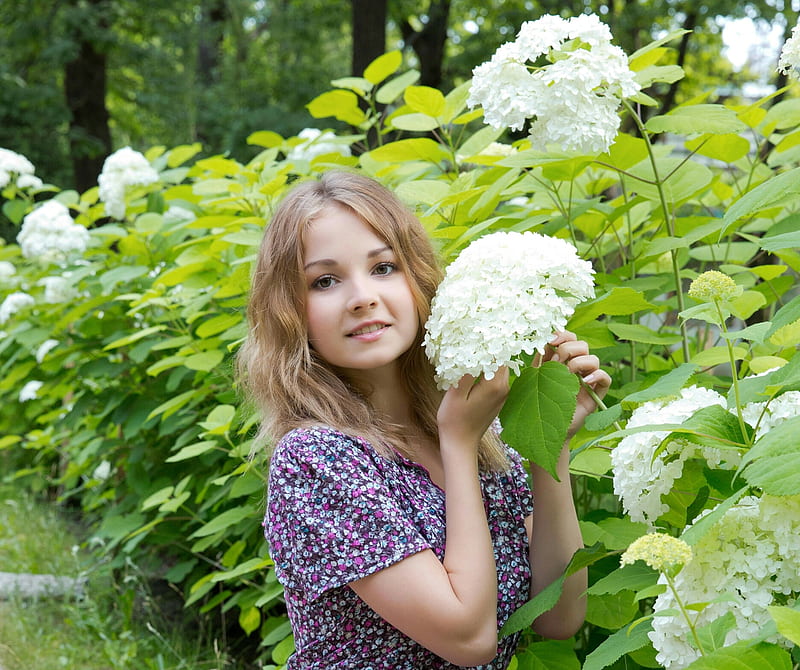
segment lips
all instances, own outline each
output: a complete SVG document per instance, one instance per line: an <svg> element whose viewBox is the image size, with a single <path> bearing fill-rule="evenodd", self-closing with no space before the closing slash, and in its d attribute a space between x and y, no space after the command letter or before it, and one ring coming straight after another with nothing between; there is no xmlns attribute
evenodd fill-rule
<svg viewBox="0 0 800 670"><path fill-rule="evenodd" d="M350 337L363 335L381 330L389 327L389 325L381 322L376 322L361 326L347 335Z"/></svg>

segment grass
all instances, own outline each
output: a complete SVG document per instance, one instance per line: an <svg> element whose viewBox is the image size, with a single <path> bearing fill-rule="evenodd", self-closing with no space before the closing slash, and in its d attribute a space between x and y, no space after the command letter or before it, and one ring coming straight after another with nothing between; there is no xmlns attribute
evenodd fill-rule
<svg viewBox="0 0 800 670"><path fill-rule="evenodd" d="M0 570L87 578L84 598L27 600L16 596L0 602L0 670L115 670L119 669L166 670L231 670L240 667L225 655L196 621L185 622L179 606L166 606L149 591L135 566L128 564L125 569L112 572L99 557L88 549L79 525L55 505L36 501L28 492L13 485L0 485Z"/></svg>

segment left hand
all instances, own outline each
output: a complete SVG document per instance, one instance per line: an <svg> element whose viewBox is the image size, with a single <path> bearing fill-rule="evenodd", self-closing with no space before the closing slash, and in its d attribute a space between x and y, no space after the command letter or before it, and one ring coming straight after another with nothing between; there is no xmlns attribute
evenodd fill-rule
<svg viewBox="0 0 800 670"><path fill-rule="evenodd" d="M611 377L604 371L600 369L600 363L598 357L590 353L588 344L584 341L578 340L574 333L567 331L557 332L546 348L545 354L535 359L533 364L539 366L542 362L551 361L561 362L566 365L569 371L578 375L601 399L605 396L611 384ZM582 384L577 399L576 409L568 431L568 439L572 437L582 426L587 416L597 408L597 404Z"/></svg>

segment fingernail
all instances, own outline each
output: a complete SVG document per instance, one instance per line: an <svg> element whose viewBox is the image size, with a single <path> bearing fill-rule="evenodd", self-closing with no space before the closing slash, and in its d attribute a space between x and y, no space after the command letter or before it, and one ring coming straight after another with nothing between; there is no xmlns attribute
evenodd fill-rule
<svg viewBox="0 0 800 670"><path fill-rule="evenodd" d="M592 373L583 378L583 382L588 384L593 382L594 380L595 382L595 375L596 374Z"/></svg>
<svg viewBox="0 0 800 670"><path fill-rule="evenodd" d="M558 354L554 354L550 360L553 362L559 362L560 360L560 358Z"/></svg>

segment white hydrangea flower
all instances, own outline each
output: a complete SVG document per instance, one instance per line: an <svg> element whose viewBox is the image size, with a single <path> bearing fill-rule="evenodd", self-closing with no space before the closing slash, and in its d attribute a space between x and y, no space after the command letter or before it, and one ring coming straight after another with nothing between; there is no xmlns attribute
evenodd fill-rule
<svg viewBox="0 0 800 670"><path fill-rule="evenodd" d="M35 169L33 165L25 156L5 148L0 148L0 188L5 188L11 181L12 174L18 178L22 175L33 175Z"/></svg>
<svg viewBox="0 0 800 670"><path fill-rule="evenodd" d="M611 453L614 491L620 498L626 513L635 521L653 524L657 518L668 511L668 506L660 498L672 489L673 484L682 474L685 461L691 458L702 457L712 462L715 467L733 468L741 458L737 451L724 452L726 462L722 462L723 454L720 449L702 448L678 436L674 438L657 454L656 453L663 440L670 434L666 431L654 431L637 433L625 436ZM700 409L714 405L726 407L725 397L714 391L694 385L681 390L678 398L654 400L644 403L633 411L626 427L631 428L652 425L683 422Z"/></svg>
<svg viewBox="0 0 800 670"><path fill-rule="evenodd" d="M188 209L175 205L171 205L163 214L163 222L167 225L185 221L191 221L197 218L194 212Z"/></svg>
<svg viewBox="0 0 800 670"><path fill-rule="evenodd" d="M41 364L45 358L48 353L59 344L59 341L54 339L47 339L38 347L35 356L37 363Z"/></svg>
<svg viewBox="0 0 800 670"><path fill-rule="evenodd" d="M16 266L12 263L8 261L0 261L0 283L6 283L10 281L16 274Z"/></svg>
<svg viewBox="0 0 800 670"><path fill-rule="evenodd" d="M771 619L767 609L778 595L780 602L794 602L800 594L800 496L764 496L760 498L750 496L743 499L729 510L693 547L693 558L673 580L677 592L684 604L710 602L701 612L693 612L696 627L701 627L729 611L733 613L736 624L723 641L726 646L738 641L756 637ZM656 616L653 620L653 631L648 634L657 652L656 660L669 670L685 668L700 655L689 642L691 636L686 620L679 614L667 616ZM678 606L673 593L669 589L657 597L654 606L655 613L677 610ZM789 646L783 638L777 636L768 640ZM730 596L732 600L712 602L723 594ZM662 575L659 582L667 583Z"/></svg>
<svg viewBox="0 0 800 670"><path fill-rule="evenodd" d="M775 398L768 403L758 402L745 405L742 409L743 418L747 423L756 428L755 438L758 439L785 420L800 416L800 391L789 391Z"/></svg>
<svg viewBox="0 0 800 670"><path fill-rule="evenodd" d="M38 396L38 392L43 385L43 382L34 380L26 383L20 391L18 398L19 402L26 402L34 399Z"/></svg>
<svg viewBox="0 0 800 670"><path fill-rule="evenodd" d="M486 123L496 128L507 127L520 131L528 118L532 121L530 132L533 146L544 146L552 141L567 149L594 155L607 150L616 136L620 122L618 111L621 100L640 91L623 50L611 44L611 31L594 15L583 15L567 19L550 15L522 25L516 41L502 45L488 62L475 67L468 102L469 107L482 106ZM543 56L551 62L541 68L533 64Z"/></svg>
<svg viewBox="0 0 800 670"><path fill-rule="evenodd" d="M16 182L16 186L21 189L29 188L32 189L37 189L42 188L43 184L42 180L34 175L28 174L22 174L17 178Z"/></svg>
<svg viewBox="0 0 800 670"><path fill-rule="evenodd" d="M800 22L792 29L791 37L784 44L779 58L778 71L800 80Z"/></svg>
<svg viewBox="0 0 800 670"><path fill-rule="evenodd" d="M159 181L158 172L154 169L143 155L129 147L125 147L108 156L105 161L101 173L98 178L99 190L99 198L105 203L106 213L110 216L117 219L124 219L126 207L125 196L126 188L132 186L143 186Z"/></svg>
<svg viewBox="0 0 800 670"><path fill-rule="evenodd" d="M77 292L74 288L69 280L61 276L50 276L41 279L38 283L45 288L43 299L44 302L50 304L59 304L68 302L77 296Z"/></svg>
<svg viewBox="0 0 800 670"><path fill-rule="evenodd" d="M34 298L28 294L23 292L15 292L6 296L6 297L0 305L0 325L4 324L15 314L19 311L35 304Z"/></svg>
<svg viewBox="0 0 800 670"><path fill-rule="evenodd" d="M501 232L487 235L471 243L449 266L432 302L424 342L427 356L435 366L437 383L442 390L455 386L464 374L492 378L499 366L508 365L518 372L520 353L542 352L555 331L563 330L577 303L594 295L593 272L590 263L579 258L575 247L563 240L534 233Z"/></svg>
<svg viewBox="0 0 800 670"><path fill-rule="evenodd" d="M112 472L112 467L110 462L104 459L94 470L92 474L92 478L103 481L107 480L110 476Z"/></svg>
<svg viewBox="0 0 800 670"><path fill-rule="evenodd" d="M294 161L301 160L310 161L314 158L320 155L332 153L337 153L343 156L351 156L351 151L349 146L338 140L335 134L331 131L322 131L316 128L305 128L296 136L304 140L302 143L298 144L291 149L287 155L287 160Z"/></svg>
<svg viewBox="0 0 800 670"><path fill-rule="evenodd" d="M45 263L52 262L62 262L73 256L85 253L89 240L89 233L86 228L74 222L67 207L59 201L51 199L25 216L21 230L17 237L23 256Z"/></svg>

